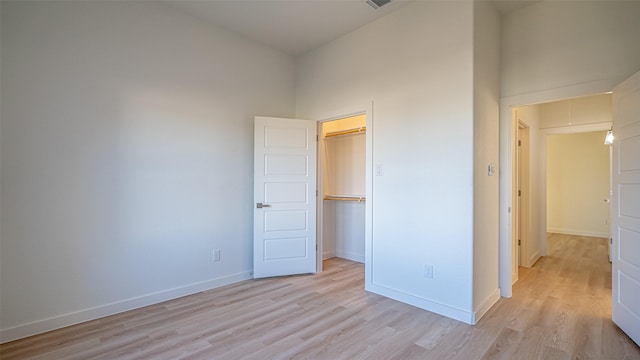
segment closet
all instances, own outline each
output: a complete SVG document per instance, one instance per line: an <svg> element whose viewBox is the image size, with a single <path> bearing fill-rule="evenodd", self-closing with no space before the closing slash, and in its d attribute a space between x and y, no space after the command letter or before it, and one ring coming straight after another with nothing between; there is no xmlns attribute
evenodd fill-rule
<svg viewBox="0 0 640 360"><path fill-rule="evenodd" d="M320 141L322 184L320 198L322 202L322 243L323 259L338 257L360 262L364 262L365 254L365 200L366 114L321 123Z"/></svg>

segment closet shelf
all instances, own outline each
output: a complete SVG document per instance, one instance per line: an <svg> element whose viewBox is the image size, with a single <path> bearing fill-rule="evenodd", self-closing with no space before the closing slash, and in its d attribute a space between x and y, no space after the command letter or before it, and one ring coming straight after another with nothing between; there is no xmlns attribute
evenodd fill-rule
<svg viewBox="0 0 640 360"><path fill-rule="evenodd" d="M366 201L366 200L365 196L344 195L324 195L324 200L346 201L353 201L362 202Z"/></svg>
<svg viewBox="0 0 640 360"><path fill-rule="evenodd" d="M329 132L325 134L325 138L338 136L350 134L365 133L366 131L366 127L361 127L331 132Z"/></svg>

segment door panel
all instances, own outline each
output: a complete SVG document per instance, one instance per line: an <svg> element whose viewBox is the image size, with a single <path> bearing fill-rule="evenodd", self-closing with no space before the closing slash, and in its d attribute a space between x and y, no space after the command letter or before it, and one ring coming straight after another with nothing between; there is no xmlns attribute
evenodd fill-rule
<svg viewBox="0 0 640 360"><path fill-rule="evenodd" d="M287 203L291 204L295 203L300 204L307 204L309 200L308 192L309 192L308 184L296 182L264 182L264 201L270 204L276 203L280 203L284 204Z"/></svg>
<svg viewBox="0 0 640 360"><path fill-rule="evenodd" d="M281 231L285 231L306 230L308 226L307 217L308 213L303 210L294 210L290 211L283 211L275 212L273 211L265 212L264 219L265 232Z"/></svg>
<svg viewBox="0 0 640 360"><path fill-rule="evenodd" d="M308 166L307 161L308 160L306 155L277 155L265 155L265 175L307 175Z"/></svg>
<svg viewBox="0 0 640 360"><path fill-rule="evenodd" d="M316 143L317 124L313 121L260 117L255 117L254 163L254 198L256 205L254 209L254 278L307 273L314 273L316 269Z"/></svg>
<svg viewBox="0 0 640 360"><path fill-rule="evenodd" d="M612 320L639 345L640 343L640 270L640 223L640 71L615 88L613 94L613 110L614 114L613 125L614 133L613 156L613 177L612 186L614 193L612 200L612 294Z"/></svg>
<svg viewBox="0 0 640 360"><path fill-rule="evenodd" d="M265 260L274 260L297 259L303 259L307 257L307 246L308 238L282 238L278 239L265 239L264 256Z"/></svg>

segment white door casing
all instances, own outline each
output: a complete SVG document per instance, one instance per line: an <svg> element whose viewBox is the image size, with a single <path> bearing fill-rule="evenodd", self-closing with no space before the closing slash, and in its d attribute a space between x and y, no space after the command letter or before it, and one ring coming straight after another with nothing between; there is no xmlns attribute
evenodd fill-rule
<svg viewBox="0 0 640 360"><path fill-rule="evenodd" d="M254 135L254 278L310 273L316 273L316 199L317 125L315 121L264 117L256 117Z"/></svg>
<svg viewBox="0 0 640 360"><path fill-rule="evenodd" d="M613 179L612 186L613 192L611 208L612 266L612 320L639 345L640 343L640 71L613 89L613 127L614 133L613 156Z"/></svg>

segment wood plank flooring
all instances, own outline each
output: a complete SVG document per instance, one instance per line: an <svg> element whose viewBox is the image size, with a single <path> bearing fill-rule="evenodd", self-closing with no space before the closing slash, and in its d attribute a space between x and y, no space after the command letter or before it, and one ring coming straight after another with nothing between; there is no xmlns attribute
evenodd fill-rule
<svg viewBox="0 0 640 360"><path fill-rule="evenodd" d="M362 264L340 259L326 260L326 271L320 274L248 281L0 345L0 358L5 359L474 359L640 359L640 349L611 322L611 267L607 259L607 239L550 234L548 238L549 256L541 259L531 268L522 268L511 299L501 299L474 327L364 291L364 270Z"/></svg>

